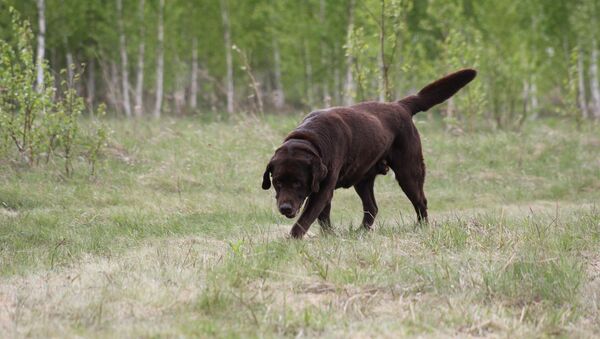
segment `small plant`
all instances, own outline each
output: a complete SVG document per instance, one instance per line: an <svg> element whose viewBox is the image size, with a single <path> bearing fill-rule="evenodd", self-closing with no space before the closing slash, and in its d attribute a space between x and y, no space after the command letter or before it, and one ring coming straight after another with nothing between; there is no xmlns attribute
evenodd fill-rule
<svg viewBox="0 0 600 339"><path fill-rule="evenodd" d="M90 134L88 140L88 150L87 159L90 170L90 175L94 177L97 162L103 148L106 144L108 137L109 131L108 127L104 124L100 122L97 118L103 118L106 114L106 108L105 104L100 104L96 112L96 118L93 122L93 129L94 133Z"/></svg>
<svg viewBox="0 0 600 339"><path fill-rule="evenodd" d="M29 23L20 19L19 14L11 8L13 35L16 42L14 46L0 39L0 136L0 156L31 167L37 165L42 157L48 163L53 156L63 157L65 174L69 177L73 175L73 160L76 154L83 154L87 159L93 176L98 158L106 141L107 131L105 127L96 121L93 130L82 133L79 123L85 108L84 101L73 87L81 78L76 72L72 79L63 80L60 85L60 90L54 87L54 80L45 63L41 65L44 73L44 83L40 87L36 82L36 65L34 58L32 39L33 35ZM100 106L98 116L102 116L105 110L104 106ZM63 77L67 73L64 69L61 73Z"/></svg>
<svg viewBox="0 0 600 339"><path fill-rule="evenodd" d="M0 133L5 136L2 140L4 153L10 153L10 144L17 152L17 159L29 165L33 165L42 149L43 128L38 118L46 113L51 104L54 93L49 76L45 86L40 86L40 90L36 90L36 66L34 62L33 50L31 42L32 38L32 33L28 23L21 21L17 12L11 8L13 33L16 43L14 47L0 39ZM42 65L47 74L46 65Z"/></svg>

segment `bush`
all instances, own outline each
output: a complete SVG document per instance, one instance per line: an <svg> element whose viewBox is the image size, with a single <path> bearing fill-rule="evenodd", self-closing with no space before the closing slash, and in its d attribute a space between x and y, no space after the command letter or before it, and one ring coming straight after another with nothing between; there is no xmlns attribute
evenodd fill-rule
<svg viewBox="0 0 600 339"><path fill-rule="evenodd" d="M69 81L61 81L59 88L54 87L55 79L50 73L46 64L42 65L45 80L42 85L37 85L36 68L33 50L33 35L29 23L21 20L17 12L11 8L13 44L0 39L0 157L31 167L39 164L41 159L45 159L46 164L53 157L64 158L64 170L67 176L71 176L73 172L72 162L76 154L82 155L89 163L91 174L94 174L96 161L106 142L107 130L101 123L95 121L91 130L81 130L79 124L80 118L85 108L84 101L68 83L75 84L79 79L79 74ZM96 116L102 116L105 108L101 106Z"/></svg>

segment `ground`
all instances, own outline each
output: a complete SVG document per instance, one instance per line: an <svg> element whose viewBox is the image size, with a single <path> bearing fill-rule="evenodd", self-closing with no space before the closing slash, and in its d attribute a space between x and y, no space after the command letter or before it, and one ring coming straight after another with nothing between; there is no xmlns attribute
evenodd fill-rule
<svg viewBox="0 0 600 339"><path fill-rule="evenodd" d="M328 337L469 336L504 337L542 336L595 337L600 335L600 126L576 126L564 120L529 121L521 131L478 131L458 135L445 132L439 123L422 118L416 123L422 134L428 175L425 188L430 208L430 225L416 225L414 210L393 179L393 172L377 180L375 193L381 210L372 233L357 229L362 215L360 202L353 190L336 190L332 211L335 235L322 234L315 224L306 239L298 242L287 237L292 222L277 214L273 194L260 188L263 170L276 147L301 116L259 118L238 118L222 121L194 118L154 122L114 121L110 145L96 175L91 178L84 163L78 164L74 178L65 178L58 163L27 169L5 160L0 162L0 333L13 337L203 336L233 337L324 336Z"/></svg>

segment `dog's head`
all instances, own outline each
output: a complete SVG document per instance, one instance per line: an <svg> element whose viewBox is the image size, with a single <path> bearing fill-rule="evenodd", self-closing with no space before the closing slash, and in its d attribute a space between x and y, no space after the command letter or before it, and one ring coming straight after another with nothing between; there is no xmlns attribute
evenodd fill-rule
<svg viewBox="0 0 600 339"><path fill-rule="evenodd" d="M314 147L305 142L288 141L277 150L267 166L263 176L262 188L268 190L271 186L271 177L276 193L277 204L279 212L289 218L295 217L302 205L304 201L311 193L320 191L320 183L326 176L328 171Z"/></svg>

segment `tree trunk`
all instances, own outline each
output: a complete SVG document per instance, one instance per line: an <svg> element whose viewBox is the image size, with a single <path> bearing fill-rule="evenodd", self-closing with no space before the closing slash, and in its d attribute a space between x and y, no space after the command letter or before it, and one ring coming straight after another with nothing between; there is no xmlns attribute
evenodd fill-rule
<svg viewBox="0 0 600 339"><path fill-rule="evenodd" d="M95 92L96 87L95 70L95 59L92 58L89 62L87 68L88 74L86 90L87 88L87 102L90 112L94 112Z"/></svg>
<svg viewBox="0 0 600 339"><path fill-rule="evenodd" d="M379 37L380 42L379 65L380 70L379 87L379 101L383 102L387 101L389 97L388 82L388 73L387 75L388 66L386 65L385 52L385 0L381 0L380 26Z"/></svg>
<svg viewBox="0 0 600 339"><path fill-rule="evenodd" d="M347 53L346 64L346 76L344 94L344 105L350 105L354 103L354 96L356 91L356 87L353 76L353 69L355 60L351 53ZM355 0L350 0L349 13L348 20L347 37L346 42L349 43L354 29L354 14Z"/></svg>
<svg viewBox="0 0 600 339"><path fill-rule="evenodd" d="M331 106L331 96L329 92L328 73L327 52L325 37L324 31L325 32L327 31L326 24L326 0L320 0L320 14L319 16L322 34L320 43L321 63L321 71L324 75L322 81L322 97L324 106L327 107Z"/></svg>
<svg viewBox="0 0 600 339"><path fill-rule="evenodd" d="M584 69L583 52L579 46L577 57L577 65L578 85L577 90L578 88L578 102L583 118L588 118L589 114L586 96L586 91L584 75Z"/></svg>
<svg viewBox="0 0 600 339"><path fill-rule="evenodd" d="M234 113L234 91L233 74L232 49L231 43L230 30L229 15L227 5L227 0L220 0L222 20L224 29L223 33L224 35L224 40L226 56L226 65L227 69L226 84L227 106L227 113Z"/></svg>
<svg viewBox="0 0 600 339"><path fill-rule="evenodd" d="M138 55L136 77L135 102L134 113L136 117L141 117L143 113L143 84L144 80L145 46L145 24L144 20L145 6L145 0L140 0L139 4L140 26L140 40L138 48Z"/></svg>
<svg viewBox="0 0 600 339"><path fill-rule="evenodd" d="M595 39L592 44L591 58L590 63L590 86L592 98L592 112L595 119L600 119L600 89L598 71L598 51Z"/></svg>
<svg viewBox="0 0 600 339"><path fill-rule="evenodd" d="M126 38L124 30L122 0L116 0L117 12L118 29L119 39L119 44L121 60L122 77L121 78L122 82L123 104L124 111L127 117L131 117L132 113L131 109L131 105L129 95L129 88L128 65L128 59L126 45Z"/></svg>
<svg viewBox="0 0 600 339"><path fill-rule="evenodd" d="M44 69L43 65L45 56L45 35L46 31L45 8L45 0L37 0L38 19L38 23L37 48L36 65L37 75L36 83L38 92L42 92L44 85Z"/></svg>
<svg viewBox="0 0 600 339"><path fill-rule="evenodd" d="M109 93L108 97L114 109L119 113L121 108L119 104L121 101L119 87L118 71L116 63L114 61L110 61L110 66L108 78L109 88L108 93Z"/></svg>
<svg viewBox="0 0 600 339"><path fill-rule="evenodd" d="M281 74L281 66L280 53L279 46L275 37L274 36L273 40L274 66L275 88L273 95L273 104L276 109L280 109L284 106L285 102L285 96L282 83Z"/></svg>
<svg viewBox="0 0 600 339"><path fill-rule="evenodd" d="M539 104L538 99L537 84L535 75L532 77L529 89L530 103L530 108L532 115L532 119L537 119L538 117L538 112Z"/></svg>
<svg viewBox="0 0 600 339"><path fill-rule="evenodd" d="M308 104L308 106L312 109L314 106L313 83L312 65L311 61L310 52L307 39L304 42L305 70L306 88L306 93Z"/></svg>
<svg viewBox="0 0 600 339"><path fill-rule="evenodd" d="M184 113L185 103L185 84L184 86L185 81L182 75L178 74L176 77L175 86L175 90L173 93L173 99L175 108L175 112L177 115L181 115ZM179 60L176 61L179 62Z"/></svg>
<svg viewBox="0 0 600 339"><path fill-rule="evenodd" d="M522 95L523 103L523 110L525 114L529 114L530 112L530 85L528 80L524 80L523 83L523 91Z"/></svg>
<svg viewBox="0 0 600 339"><path fill-rule="evenodd" d="M66 39L65 40L65 47L67 48L66 53L67 73L67 84L70 89L72 89L74 84L72 83L74 82L75 66L73 55L67 46Z"/></svg>
<svg viewBox="0 0 600 339"><path fill-rule="evenodd" d="M159 0L158 34L157 58L156 81L156 99L155 103L154 114L153 114L155 118L160 118L161 114L162 105L163 97L163 88L164 66L164 8L165 0Z"/></svg>
<svg viewBox="0 0 600 339"><path fill-rule="evenodd" d="M195 110L197 107L198 78L198 39L197 37L193 39L192 50L192 59L191 80L190 89L189 106L191 110Z"/></svg>

